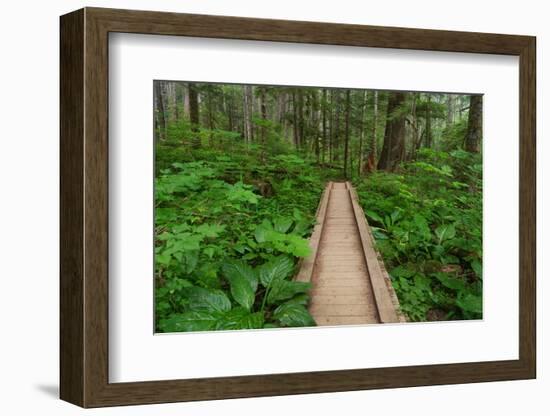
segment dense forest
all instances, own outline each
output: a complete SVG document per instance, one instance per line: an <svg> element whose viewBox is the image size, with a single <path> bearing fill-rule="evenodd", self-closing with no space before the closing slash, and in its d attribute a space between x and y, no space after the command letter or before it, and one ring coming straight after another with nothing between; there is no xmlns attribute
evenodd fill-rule
<svg viewBox="0 0 550 416"><path fill-rule="evenodd" d="M154 81L155 197L155 260L156 331L164 332L227 329L249 329L316 325L307 310L310 283L292 281L299 259L310 254L308 241L324 184L329 180L349 180L354 184L397 294L402 311L410 321L479 319L482 312L482 96L436 93Z"/></svg>

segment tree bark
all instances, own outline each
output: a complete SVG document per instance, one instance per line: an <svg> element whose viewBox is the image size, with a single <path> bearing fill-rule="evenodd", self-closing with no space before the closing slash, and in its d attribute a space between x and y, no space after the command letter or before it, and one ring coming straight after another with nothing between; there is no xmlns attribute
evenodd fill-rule
<svg viewBox="0 0 550 416"><path fill-rule="evenodd" d="M394 170L402 159L404 150L405 116L401 110L401 105L404 103L406 95L401 92L390 92L386 117L386 122L383 147L378 164L378 170Z"/></svg>
<svg viewBox="0 0 550 416"><path fill-rule="evenodd" d="M213 89L211 85L207 93L207 102L208 118L209 138L209 142L210 146L213 146L213 131L215 127L214 122L214 104Z"/></svg>
<svg viewBox="0 0 550 416"><path fill-rule="evenodd" d="M266 94L265 87L260 87L260 102L261 116L264 123L261 128L261 140L263 146L264 144L265 147L266 141L267 130L265 124L266 122L267 124L267 109Z"/></svg>
<svg viewBox="0 0 550 416"><path fill-rule="evenodd" d="M421 139L420 132L418 122L417 110L418 94L414 92L413 96L413 100L411 108L411 112L412 122L411 121L412 129L412 143L410 157L411 160L416 157L416 152L420 144L420 137Z"/></svg>
<svg viewBox="0 0 550 416"><path fill-rule="evenodd" d="M304 119L304 101L303 92L300 88L298 91L298 114L299 132L300 144L300 148L304 148L306 144Z"/></svg>
<svg viewBox="0 0 550 416"><path fill-rule="evenodd" d="M358 176L361 176L363 169L363 143L365 134L364 133L366 109L367 105L367 93L366 89L363 93L361 105L361 111L359 129L359 147L358 151L359 155L358 162Z"/></svg>
<svg viewBox="0 0 550 416"><path fill-rule="evenodd" d="M482 135L482 95L472 95L470 98L470 106L468 118L468 124L465 145L465 150L477 153L480 151L480 146Z"/></svg>
<svg viewBox="0 0 550 416"><path fill-rule="evenodd" d="M252 90L252 86L245 84L243 92L243 101L244 135L245 141L247 144L251 144L253 140L252 111L253 113Z"/></svg>
<svg viewBox="0 0 550 416"><path fill-rule="evenodd" d="M156 106L155 110L156 122L158 128L156 130L156 137L157 141L164 140L166 135L166 127L165 110L163 101L162 88L162 81L154 81L154 87L155 99L154 101Z"/></svg>
<svg viewBox="0 0 550 416"><path fill-rule="evenodd" d="M184 116L188 119L190 119L190 112L189 93L189 89L187 85L183 85L182 88L183 98L184 112Z"/></svg>
<svg viewBox="0 0 550 416"><path fill-rule="evenodd" d="M323 163L325 162L325 158L327 142L326 143L327 135L326 111L327 103L327 90L323 88L322 95L322 104L321 102L322 108L322 146L321 159Z"/></svg>
<svg viewBox="0 0 550 416"><path fill-rule="evenodd" d="M229 93L225 92L223 93L223 97L226 110L228 119L228 130L233 132L234 128L234 119L233 98L233 90L230 90Z"/></svg>
<svg viewBox="0 0 550 416"><path fill-rule="evenodd" d="M333 133L334 135L332 139L333 155L333 161L339 161L339 155L336 151L340 149L340 106L341 102L340 91L336 90L335 93L335 104L334 110L335 110L334 114L335 118L334 123L334 129Z"/></svg>
<svg viewBox="0 0 550 416"><path fill-rule="evenodd" d="M329 119L330 123L329 144L328 148L329 152L329 162L333 162L334 158L333 143L334 145L334 135L335 131L334 124L334 118L333 114L334 112L335 94L334 90L331 90L330 95L331 99L330 100L330 108Z"/></svg>
<svg viewBox="0 0 550 416"><path fill-rule="evenodd" d="M201 148L201 140L199 132L199 122L200 124L199 116L199 112L198 93L196 85L193 83L188 83L189 106L191 127L192 133L192 139L191 143L194 148Z"/></svg>
<svg viewBox="0 0 550 416"><path fill-rule="evenodd" d="M177 104L176 87L176 83L174 82L168 82L167 85L167 93L169 113L169 117L170 123L174 123L177 119Z"/></svg>
<svg viewBox="0 0 550 416"><path fill-rule="evenodd" d="M351 109L350 102L350 90L346 90L346 100L345 123L345 131L344 154L344 177L348 179L348 167L349 151L350 129L350 113Z"/></svg>
<svg viewBox="0 0 550 416"><path fill-rule="evenodd" d="M455 96L451 94L447 94L447 108L446 127L448 128L453 124L454 120L455 97Z"/></svg>
<svg viewBox="0 0 550 416"><path fill-rule="evenodd" d="M429 148L431 148L433 143L432 129L431 108L431 95L429 94L428 93L427 100L425 116L426 120L425 133L425 146Z"/></svg>
<svg viewBox="0 0 550 416"><path fill-rule="evenodd" d="M371 137L370 146L370 150L367 161L367 165L366 170L369 172L374 172L376 169L377 143L377 134L378 112L378 91L374 91L373 104L373 115Z"/></svg>
<svg viewBox="0 0 550 416"><path fill-rule="evenodd" d="M319 141L320 141L319 133L320 129L320 123L321 119L320 114L320 110L318 92L317 90L313 90L312 93L311 118L312 131L313 135L314 143L314 150L316 157L317 164L320 162L320 153L321 149Z"/></svg>

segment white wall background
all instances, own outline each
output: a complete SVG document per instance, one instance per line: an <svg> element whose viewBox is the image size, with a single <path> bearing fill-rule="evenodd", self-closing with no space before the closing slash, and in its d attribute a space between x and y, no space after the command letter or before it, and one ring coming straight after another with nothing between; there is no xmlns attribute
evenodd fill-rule
<svg viewBox="0 0 550 416"><path fill-rule="evenodd" d="M2 61L0 65L0 136L1 140L0 163L2 198L0 218L0 313L2 340L0 347L0 409L2 414L42 414L71 415L83 413L81 409L58 400L58 149L58 43L58 16L84 6L95 6L286 19L537 35L538 39L538 213L538 275L539 351L538 380L311 395L90 410L87 414L118 415L162 415L257 414L268 415L291 414L358 414L457 415L493 414L506 415L546 415L550 408L550 361L546 360L544 348L548 343L549 330L542 332L549 311L543 304L550 296L544 278L549 266L544 256L544 244L550 236L550 228L542 217L543 211L550 209L547 194L543 192L543 183L550 178L542 165L550 162L550 147L544 140L543 121L546 103L550 102L550 85L544 73L550 70L544 66L550 52L550 34L544 2L534 0L512 1L496 1L462 0L451 5L438 1L407 0L362 2L355 0L325 1L267 0L263 1L245 0L152 0L88 1L53 0L46 2L20 0L16 2L4 2L0 17Z"/></svg>

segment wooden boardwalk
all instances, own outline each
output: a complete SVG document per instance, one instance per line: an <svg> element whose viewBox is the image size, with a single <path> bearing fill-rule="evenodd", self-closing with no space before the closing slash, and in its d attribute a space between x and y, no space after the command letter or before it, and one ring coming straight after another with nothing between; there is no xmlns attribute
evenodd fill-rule
<svg viewBox="0 0 550 416"><path fill-rule="evenodd" d="M309 310L318 325L341 325L401 322L405 320L399 312L398 301L382 261L375 249L371 232L352 185L347 182L332 182L327 185L318 210L316 227L310 241L312 255L303 261L296 279L302 281L311 281L313 285Z"/></svg>

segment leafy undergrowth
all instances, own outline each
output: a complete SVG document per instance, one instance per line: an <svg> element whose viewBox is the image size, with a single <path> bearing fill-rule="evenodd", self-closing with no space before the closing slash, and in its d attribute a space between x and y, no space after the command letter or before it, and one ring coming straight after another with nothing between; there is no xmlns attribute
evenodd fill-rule
<svg viewBox="0 0 550 416"><path fill-rule="evenodd" d="M480 156L459 150L448 153L422 149L416 161L404 164L398 173L376 173L356 182L359 197L373 230L376 241L388 269L402 309L412 321L477 319L482 317L482 172Z"/></svg>
<svg viewBox="0 0 550 416"><path fill-rule="evenodd" d="M293 153L270 152L276 156L267 156L257 148L233 147L231 152L211 149L193 150L176 144L171 147L169 143L156 148L157 171L155 187L156 331L168 332L310 326L316 325L306 308L310 284L292 281L299 259L309 254L308 238L314 224L314 216L325 181L322 173L309 162Z"/></svg>

